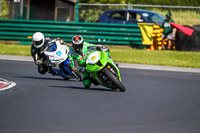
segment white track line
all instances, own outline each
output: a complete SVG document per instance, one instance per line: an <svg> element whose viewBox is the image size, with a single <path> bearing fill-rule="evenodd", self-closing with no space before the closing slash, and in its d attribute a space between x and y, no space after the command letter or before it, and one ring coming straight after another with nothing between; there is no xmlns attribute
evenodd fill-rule
<svg viewBox="0 0 200 133"><path fill-rule="evenodd" d="M15 82L11 81L9 81L5 79L0 78L0 83L10 84L8 86L1 88L0 87L0 91L6 90L11 88L15 86L17 84Z"/></svg>

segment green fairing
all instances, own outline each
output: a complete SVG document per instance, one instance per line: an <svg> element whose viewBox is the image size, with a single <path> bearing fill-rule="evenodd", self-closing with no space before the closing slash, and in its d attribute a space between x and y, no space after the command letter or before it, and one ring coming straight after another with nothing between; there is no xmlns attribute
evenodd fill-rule
<svg viewBox="0 0 200 133"><path fill-rule="evenodd" d="M125 88L121 82L121 78L119 69L118 68L115 64L110 57L110 54L108 49L106 52L102 52L104 51L98 48L100 47L97 45L95 45L84 42L83 47L80 53L76 53L72 47L70 48L71 54L70 52L69 57L73 64L73 59L77 60L78 64L78 65L82 67L78 70L76 69L77 71L82 72L83 76L83 85L87 88L89 88L92 82L93 83L98 85L99 84L109 88L117 89L117 88L121 91L125 91ZM73 69L75 69L74 64L71 65L73 65Z"/></svg>
<svg viewBox="0 0 200 133"><path fill-rule="evenodd" d="M119 77L119 81L121 82L121 78L119 69L117 67L111 58L108 58L108 56L107 52L100 52L99 54L100 58L99 61L101 62L101 66L100 66L96 64L86 64L86 72L91 74L91 78L92 77L102 84L104 86L112 88L112 86L110 86L102 81L98 74L99 70L100 72L109 62L117 71L117 73ZM91 54L95 52L97 51L95 51L90 53L89 53L87 57Z"/></svg>
<svg viewBox="0 0 200 133"><path fill-rule="evenodd" d="M107 64L105 64L107 60L107 53L105 52L101 52L99 53L100 59L100 63L101 61L102 66L98 66L97 64L87 64L86 67L86 72L91 73L91 72L95 72L100 70ZM93 53L97 51L95 51L88 54L88 55ZM88 57L87 55L86 59Z"/></svg>
<svg viewBox="0 0 200 133"><path fill-rule="evenodd" d="M120 82L121 82L121 78L120 71L115 64L111 58L107 60L109 61L108 62L112 64L116 69L119 77Z"/></svg>

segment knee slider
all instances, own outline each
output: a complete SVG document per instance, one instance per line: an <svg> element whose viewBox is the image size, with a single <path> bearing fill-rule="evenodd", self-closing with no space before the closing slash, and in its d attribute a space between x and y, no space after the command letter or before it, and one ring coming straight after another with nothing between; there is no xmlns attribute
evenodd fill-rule
<svg viewBox="0 0 200 133"><path fill-rule="evenodd" d="M83 85L87 88L89 88L91 84L91 80L90 82L89 78L84 78L83 81Z"/></svg>

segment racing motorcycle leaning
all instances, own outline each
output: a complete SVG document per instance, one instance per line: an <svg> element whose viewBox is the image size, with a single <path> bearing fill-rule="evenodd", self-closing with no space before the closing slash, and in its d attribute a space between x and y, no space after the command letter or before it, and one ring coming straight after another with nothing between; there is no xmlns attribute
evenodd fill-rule
<svg viewBox="0 0 200 133"><path fill-rule="evenodd" d="M55 73L55 75L61 76L65 79L70 79L68 78L74 77L78 79L80 82L82 79L82 78L81 74L77 72L72 70L70 63L70 61L68 59L68 53L69 49L68 49L67 45L64 45L60 43L60 40L56 40L56 39L48 43L46 47L43 51L47 60L47 66L49 66ZM63 63L64 68L64 71L60 69L59 64Z"/></svg>
<svg viewBox="0 0 200 133"><path fill-rule="evenodd" d="M124 92L126 89L124 85L122 84L121 79L120 72L118 68L111 58L109 57L108 56L107 52L94 50L94 48L90 48L88 51L88 54L86 60L86 66L83 71L85 71L88 73L90 73L90 78L92 82L96 85L100 85L99 84L106 87L114 89L118 89L122 92Z"/></svg>

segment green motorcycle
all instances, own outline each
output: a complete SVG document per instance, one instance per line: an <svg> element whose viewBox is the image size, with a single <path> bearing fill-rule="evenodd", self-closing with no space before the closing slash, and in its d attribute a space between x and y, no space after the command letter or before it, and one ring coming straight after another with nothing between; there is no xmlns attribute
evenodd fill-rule
<svg viewBox="0 0 200 133"><path fill-rule="evenodd" d="M120 72L118 68L114 62L113 62L111 58L109 58L107 52L99 51L89 50L86 59L86 64L85 71L90 74L91 81L96 85L100 85L99 84L106 87L114 89L118 89L122 92L124 92L126 89L122 83L121 84L121 79Z"/></svg>

